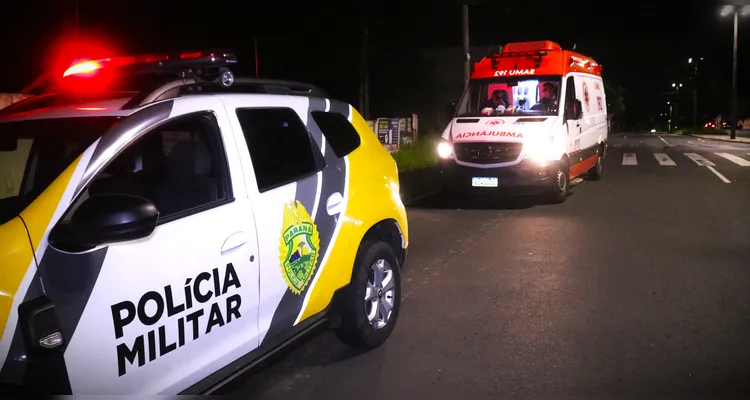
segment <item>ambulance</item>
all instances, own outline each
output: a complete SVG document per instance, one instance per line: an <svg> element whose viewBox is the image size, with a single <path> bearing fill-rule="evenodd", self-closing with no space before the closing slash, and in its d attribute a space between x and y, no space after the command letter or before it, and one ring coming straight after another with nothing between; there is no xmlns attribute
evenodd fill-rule
<svg viewBox="0 0 750 400"><path fill-rule="evenodd" d="M475 64L475 69L437 148L441 181L443 189L473 194L541 194L556 202L563 202L569 193L571 183L578 183L585 177L595 180L602 178L602 161L605 154L608 135L607 104L601 72L603 67L590 57L563 48L557 43L550 41L508 43L497 53L487 56Z"/></svg>

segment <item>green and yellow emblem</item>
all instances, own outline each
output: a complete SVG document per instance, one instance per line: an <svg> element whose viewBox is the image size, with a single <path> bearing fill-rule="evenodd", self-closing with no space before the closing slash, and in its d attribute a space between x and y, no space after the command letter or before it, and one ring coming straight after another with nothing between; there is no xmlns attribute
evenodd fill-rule
<svg viewBox="0 0 750 400"><path fill-rule="evenodd" d="M284 277L289 287L294 293L299 295L310 282L319 254L319 234L316 226L305 208L300 201L285 203L280 250L281 266Z"/></svg>

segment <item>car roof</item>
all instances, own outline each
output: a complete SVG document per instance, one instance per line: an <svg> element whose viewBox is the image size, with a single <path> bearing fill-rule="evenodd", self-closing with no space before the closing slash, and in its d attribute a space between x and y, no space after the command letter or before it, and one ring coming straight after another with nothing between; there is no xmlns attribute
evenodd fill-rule
<svg viewBox="0 0 750 400"><path fill-rule="evenodd" d="M113 98L104 100L75 102L66 104L45 106L39 103L38 108L29 102L28 108L23 108L24 104L16 103L20 107L15 110L9 110L4 113L0 110L0 123L27 120L45 119L68 118L98 116L116 116L120 117L130 115L139 109L123 109L123 106L132 99L132 96L118 96ZM29 98L38 102L42 102L46 100L51 100L51 97L37 99ZM14 107L12 105L7 108Z"/></svg>
<svg viewBox="0 0 750 400"><path fill-rule="evenodd" d="M229 88L210 86L186 80L169 81L155 88L138 92L104 92L82 96L68 93L49 93L27 98L0 110L0 123L5 122L38 119L67 118L94 116L128 116L149 105L163 100L208 95L237 95L314 97L329 98L325 92L312 85L298 82L277 80L237 78L236 84Z"/></svg>

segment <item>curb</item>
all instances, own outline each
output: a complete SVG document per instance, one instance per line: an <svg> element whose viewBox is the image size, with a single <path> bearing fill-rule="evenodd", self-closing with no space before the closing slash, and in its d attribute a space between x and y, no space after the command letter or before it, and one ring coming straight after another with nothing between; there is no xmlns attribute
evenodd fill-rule
<svg viewBox="0 0 750 400"><path fill-rule="evenodd" d="M702 136L691 134L685 134L682 136L689 136L701 139L710 140L733 143L741 143L750 144L750 138L743 138L748 140L740 140L720 137L716 138L706 136Z"/></svg>

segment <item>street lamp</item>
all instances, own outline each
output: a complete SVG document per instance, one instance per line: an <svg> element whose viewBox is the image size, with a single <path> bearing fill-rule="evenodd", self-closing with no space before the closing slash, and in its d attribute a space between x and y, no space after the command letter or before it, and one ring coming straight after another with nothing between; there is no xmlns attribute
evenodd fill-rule
<svg viewBox="0 0 750 400"><path fill-rule="evenodd" d="M750 6L730 5L726 5L722 7L721 14L723 16L733 15L734 24L733 35L733 53L732 76L731 104L730 129L730 138L735 139L735 134L737 122L737 51L738 29L738 19L739 15L745 16L750 15Z"/></svg>

